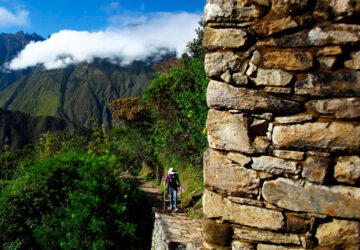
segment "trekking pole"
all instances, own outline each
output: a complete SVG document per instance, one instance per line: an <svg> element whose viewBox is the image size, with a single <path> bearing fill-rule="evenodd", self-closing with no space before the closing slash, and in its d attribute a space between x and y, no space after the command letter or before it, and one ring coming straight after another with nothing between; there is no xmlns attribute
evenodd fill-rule
<svg viewBox="0 0 360 250"><path fill-rule="evenodd" d="M164 185L164 192L163 205L163 210L165 213L166 209L165 198L166 192L166 188Z"/></svg>
<svg viewBox="0 0 360 250"><path fill-rule="evenodd" d="M181 209L183 208L182 192L182 187L180 184L180 195Z"/></svg>

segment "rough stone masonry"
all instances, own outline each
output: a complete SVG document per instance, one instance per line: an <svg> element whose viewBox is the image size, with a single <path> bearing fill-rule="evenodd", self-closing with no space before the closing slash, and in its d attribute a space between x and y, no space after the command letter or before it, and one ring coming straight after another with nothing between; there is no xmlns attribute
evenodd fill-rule
<svg viewBox="0 0 360 250"><path fill-rule="evenodd" d="M205 219L203 225L204 249L360 249L360 27L360 0L207 0L205 11L206 26L203 43L207 52L205 62L207 76L211 79L207 90L207 102L209 109L207 124L209 147L204 156L204 180L206 189L203 198Z"/></svg>

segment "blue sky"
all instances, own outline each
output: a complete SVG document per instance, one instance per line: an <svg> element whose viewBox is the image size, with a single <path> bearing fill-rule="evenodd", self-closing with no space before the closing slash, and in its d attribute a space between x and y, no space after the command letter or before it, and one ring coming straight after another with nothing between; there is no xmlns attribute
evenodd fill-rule
<svg viewBox="0 0 360 250"><path fill-rule="evenodd" d="M3 66L8 69L15 70L41 65L48 69L60 68L85 61L90 63L96 58L106 59L114 63L125 65L135 60L145 60L149 58L160 58L164 54L170 51L175 52L178 57L185 51L187 43L195 37L195 30L198 26L198 22L203 15L205 0L162 1L158 0L120 1L96 0L79 1L61 0L35 0L31 1L19 0L0 0L0 33L14 33L20 30L30 33L34 32L47 39L42 42L30 43L18 55L13 61Z"/></svg>
<svg viewBox="0 0 360 250"><path fill-rule="evenodd" d="M35 32L45 37L64 29L95 31L102 30L113 24L112 22L118 15L122 21L127 15L131 18L152 13L161 12L168 12L172 13L185 12L201 14L206 0L191 0L171 1L149 0L138 1L136 0L111 1L103 0L89 0L85 1L69 0L35 0L31 1L21 0L0 0L0 7L6 10L16 18L10 19L14 21L3 22L0 28L0 32L9 33L13 33L20 30L31 33Z"/></svg>

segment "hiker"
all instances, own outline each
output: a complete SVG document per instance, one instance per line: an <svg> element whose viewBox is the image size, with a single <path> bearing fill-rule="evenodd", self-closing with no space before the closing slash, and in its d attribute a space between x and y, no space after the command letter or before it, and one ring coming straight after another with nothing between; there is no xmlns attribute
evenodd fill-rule
<svg viewBox="0 0 360 250"><path fill-rule="evenodd" d="M172 210L170 209L174 208L174 211L178 211L177 204L177 189L180 185L180 182L177 174L174 168L170 168L167 175L166 176L164 185L168 184L168 189L170 196L170 205L169 209Z"/></svg>

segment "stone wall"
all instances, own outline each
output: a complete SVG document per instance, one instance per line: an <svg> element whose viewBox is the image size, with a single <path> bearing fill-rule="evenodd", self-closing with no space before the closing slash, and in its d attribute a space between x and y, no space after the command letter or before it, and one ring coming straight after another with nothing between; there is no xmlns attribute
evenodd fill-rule
<svg viewBox="0 0 360 250"><path fill-rule="evenodd" d="M210 148L204 155L204 179L206 188L203 200L205 218L204 225L204 249L307 249L311 248L328 249L359 249L360 241L360 36L360 0L208 0L205 7L205 20L207 24L203 43L207 52L205 62L207 75L211 80L208 87L207 102L210 109L207 120L208 139Z"/></svg>

